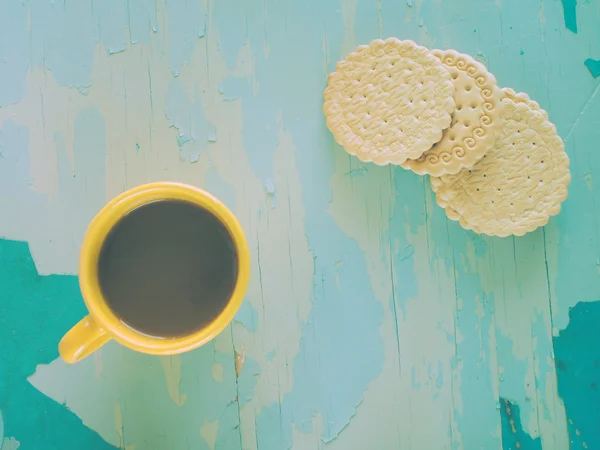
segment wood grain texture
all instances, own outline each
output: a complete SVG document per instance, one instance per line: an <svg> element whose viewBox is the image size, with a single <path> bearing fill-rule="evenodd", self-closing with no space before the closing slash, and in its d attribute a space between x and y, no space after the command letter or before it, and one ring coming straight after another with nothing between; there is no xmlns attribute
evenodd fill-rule
<svg viewBox="0 0 600 450"><path fill-rule="evenodd" d="M0 3L0 381L0 416L1 448L78 450L85 448L269 450L298 449L467 449L600 449L598 326L600 319L600 241L598 205L600 86L584 62L600 59L600 4L594 1L448 0L214 0L32 1ZM326 78L340 58L361 44L391 35L427 46L469 53L488 66L500 85L526 92L549 113L567 147L573 176L564 210L545 227L521 238L484 238L459 227L436 205L427 180L402 169L363 164L334 144L321 111ZM78 248L89 220L111 197L140 183L170 179L203 187L220 198L238 215L252 250L252 278L245 304L231 326L211 343L191 353L165 358L137 354L113 343L76 366L65 366L55 350L60 336L83 314L83 303L75 287Z"/></svg>

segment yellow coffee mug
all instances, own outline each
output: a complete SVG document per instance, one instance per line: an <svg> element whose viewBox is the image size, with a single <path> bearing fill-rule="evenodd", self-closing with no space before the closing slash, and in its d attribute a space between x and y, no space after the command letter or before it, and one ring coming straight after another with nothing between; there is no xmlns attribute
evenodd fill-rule
<svg viewBox="0 0 600 450"><path fill-rule="evenodd" d="M112 338L127 347L140 352L159 355L167 355L181 353L194 349L211 340L227 327L241 305L249 282L250 270L250 257L246 239L238 221L228 208L213 196L202 190L185 184L164 182L158 182L140 186L123 193L108 203L91 222L85 235L81 250L79 266L79 279L82 296L90 314L69 330L59 343L59 354L68 363L78 362L98 349ZM111 230L126 214L143 205L160 200L175 200L184 201L197 205L211 213L228 229L237 253L238 263L238 272L237 281L230 298L223 310L208 325L193 333L182 337L170 338L154 337L139 333L125 324L116 316L103 296L98 279L98 262L102 244Z"/></svg>

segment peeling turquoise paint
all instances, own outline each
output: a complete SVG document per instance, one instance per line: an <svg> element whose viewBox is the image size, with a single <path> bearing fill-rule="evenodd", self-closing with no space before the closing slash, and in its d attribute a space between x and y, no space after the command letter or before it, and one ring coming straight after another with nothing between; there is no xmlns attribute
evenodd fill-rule
<svg viewBox="0 0 600 450"><path fill-rule="evenodd" d="M409 434L418 440L434 425L447 429L452 448L505 448L513 442L500 436L497 395L512 400L527 448L540 448L540 439L531 439L534 407L544 408L545 439L560 438L564 424L550 424L563 412L548 410L546 395L558 410L562 407L551 390L553 365L550 334L568 326L568 308L581 300L596 300L599 291L597 214L599 155L594 146L600 140L598 83L580 64L596 52L585 30L592 30L599 10L595 2L557 1L526 2L514 0L470 2L363 0L330 3L220 0L211 2L135 0L118 3L30 1L0 3L0 113L10 118L0 125L0 193L9 192L10 198L0 197L0 232L29 241L32 249L40 249L41 227L54 230L53 243L34 254L47 256L37 269L51 271L74 264L76 244L94 212L105 203L105 193L123 189L122 173L138 181L163 176L203 179L208 158L205 187L232 208L245 201L243 189L223 179L212 161L223 148L208 120L209 106L231 115L219 127L219 139L242 126L244 187L248 184L271 200L275 179L300 172L301 187L290 184L289 194L301 197L305 229L315 266L310 275L312 309L302 329L302 342L274 351L272 341L263 343L262 308L242 310L240 318L252 343L256 361L247 358L236 385L233 351L212 345L182 357L181 383L171 380L167 394L164 370L156 358L138 355L111 344L102 350L100 375L92 360L67 369L58 362L40 368L35 387L55 400L57 413L73 420L64 403L115 445L135 445L140 449L210 448L197 431L208 422L214 429L216 449L254 448L257 439L261 450L296 448L313 421L323 421L323 434L309 437L325 448L324 441L371 433L378 414L390 413L391 405L375 404L382 379L401 379L453 416L452 423L412 422ZM426 45L482 54L501 85L527 92L547 109L566 143L572 161L573 181L563 212L542 232L510 242L478 237L447 221L429 191L428 181L400 170L356 169L334 174L332 153L339 152L322 122L321 97L326 75L345 51L381 35L414 39ZM175 137L183 163L164 160L172 149L151 151L146 142L126 168L116 166L114 140L120 126L106 114L106 104L94 105L98 87L83 88L105 70L120 76L124 60L139 56L148 63L156 112L165 108L164 88L182 71L191 58L209 82L186 95L168 93L172 125L181 128ZM354 218L331 208L330 201L339 204L340 181L357 184L377 171L392 184L394 197L382 216L391 217L389 233L373 229L353 240L341 228ZM428 317L414 315L415 302L430 300L419 289L426 283L435 285L440 278L449 279L439 293L456 314L440 333L457 353L415 364L414 344L397 336L418 320L427 326ZM551 298L530 316L532 330L494 328L502 296L499 287L517 270L534 295L515 295L522 302ZM68 89L52 89L52 77L61 85L80 88L94 108L77 110L56 129L51 120L42 134L33 97L41 96L49 109ZM394 284L386 311L374 297L363 251L365 242L381 242L381 259ZM42 194L29 171L29 153L40 152L29 141L43 134L49 140L44 154L56 154L45 174L56 178L55 192ZM559 374L559 387L568 411L583 415L575 374ZM241 206L249 231L275 222L279 211ZM284 395L271 379L261 381L262 392L254 398L255 382L278 368L284 357L291 376ZM520 250L534 243L547 262L548 281L524 267L543 269L540 261L506 252L512 246ZM399 365L384 364L379 323L393 315L394 323L384 322L381 331L396 329L395 336L386 335L386 352L399 350ZM574 418L566 424L575 444L600 445ZM151 115L148 127L140 125L135 142L147 132L155 139L173 139ZM292 139L297 167L275 167L292 147L278 140L283 133ZM134 95L113 101L116 112L139 107ZM531 331L533 357L515 358L525 350L519 339ZM116 438L114 405L122 408L124 438ZM529 403L525 391L533 370L539 399ZM222 366L222 380L213 380L210 367ZM241 417L257 419L257 437L254 422L240 423L240 405L246 408ZM450 387L457 403L441 404ZM357 373L356 378L340 381L339 373ZM211 104L198 104L204 88ZM262 407L265 397L284 399ZM97 55L99 51L123 52L117 56ZM201 156L203 161L191 167L184 164ZM128 140L126 150L134 153L135 140ZM497 357L503 373L492 372ZM131 43L148 44L129 49L127 26ZM26 83L32 89L21 105ZM497 279L489 275L504 263ZM585 65L594 76L594 59ZM212 103L217 86L222 95ZM405 423L394 423L401 430L409 429ZM239 103L217 105L220 99Z"/></svg>
<svg viewBox="0 0 600 450"><path fill-rule="evenodd" d="M40 369L30 383L60 404L65 404L85 421L93 424L98 431L110 441L121 447L134 445L138 448L154 450L191 448L195 450L209 450L211 446L198 431L205 423L219 422L215 449L235 450L240 448L239 407L240 388L236 377L234 356L231 347L224 351L218 349L214 340L200 348L180 356L175 356L180 362L178 372L165 373L165 365L172 366L174 362L160 361L159 357L137 353L114 343L110 343L102 349L102 367L100 373L93 359L88 359L75 366L56 364ZM253 368L250 364L248 376L244 378L241 391L246 398L253 392L258 377L250 376ZM115 406L121 411L122 428L115 428ZM215 363L222 367L222 376L215 379L212 368Z"/></svg>
<svg viewBox="0 0 600 450"><path fill-rule="evenodd" d="M219 0L214 3L212 16L218 33L218 48L226 62L228 69L232 70L235 66L238 54L243 44L247 42L249 28L248 18L245 14L241 14L239 9L244 9L239 0Z"/></svg>
<svg viewBox="0 0 600 450"><path fill-rule="evenodd" d="M249 81L247 78L228 76L224 78L219 86L218 90L222 97L226 101L233 101L239 99L243 95L244 91L248 88Z"/></svg>
<svg viewBox="0 0 600 450"><path fill-rule="evenodd" d="M494 400L492 376L496 376L489 370L493 349L490 340L490 332L493 325L494 298L485 294L476 268L466 258L468 251L466 243L473 237L455 223L449 225L457 271L456 280L456 296L462 303L456 314L456 326L468 331L461 342L457 342L457 363L462 365L461 375L462 415L456 411L455 415L465 448L499 448L500 438L496 435L497 423L496 412L490 407ZM482 313L478 312L480 303L483 307Z"/></svg>
<svg viewBox="0 0 600 450"><path fill-rule="evenodd" d="M414 248L409 241L405 224L409 224L411 232L416 233L418 227L423 225L425 219L424 204L424 189L423 180L412 176L401 169L390 169L391 174L394 178L394 192L413 192L413 195L405 196L399 195L395 197L388 235L381 240L387 248L382 249L383 254L390 254L390 268L393 278L392 295L390 299L390 308L397 319L397 307L406 314L406 304L408 300L417 296L418 290L414 264Z"/></svg>
<svg viewBox="0 0 600 450"><path fill-rule="evenodd" d="M69 2L54 2L43 0L27 0L18 2L3 2L0 6L0 78L0 107L18 102L24 94L26 70L33 67L49 70L59 84L83 89L90 86L96 44L102 43L110 54L124 51L127 46L128 32L132 43L143 42L148 44L151 31L157 32L156 3L148 0L131 0L127 2L111 0L93 4L92 0L84 0ZM186 9L175 6L170 16L175 21L182 21L179 25L170 28L173 34L170 41L175 48L171 54L173 65L177 70L189 57L193 43L189 41L187 33L194 20L202 22L198 27L204 30L204 22L202 14L193 17L186 14ZM185 5L185 2L168 2L169 5Z"/></svg>
<svg viewBox="0 0 600 450"><path fill-rule="evenodd" d="M88 224L106 202L105 186L106 182L106 129L104 119L96 108L91 107L79 111L73 119L72 156L69 155L64 136L59 132L54 133L54 143L56 147L56 170L59 178L57 188L51 202L46 196L34 191L30 185L35 182L30 173L29 144L29 129L10 120L5 121L0 131L0 152L3 156L0 160L0 190L11 194L0 198L1 207L0 222L5 237L24 240L28 233L36 249L44 249L53 255L54 272L74 273L79 251L79 247ZM36 236L45 235L50 230L63 230L67 221L70 228L70 233L56 234L53 239L42 240ZM37 266L40 273L52 273L46 262L39 261ZM30 208L23 208L22 204L30 204Z"/></svg>
<svg viewBox="0 0 600 450"><path fill-rule="evenodd" d="M538 368L535 378L536 387L539 392L544 394L548 392L547 381L549 375L553 375L555 371L555 367L552 363L554 356L553 344L546 330L546 325L541 313L537 312L531 327L532 335L536 338L537 342L535 352L538 356L536 361ZM552 418L548 404L548 399L546 395L543 395L542 400L543 411L537 411L538 416L542 417L551 422Z"/></svg>
<svg viewBox="0 0 600 450"><path fill-rule="evenodd" d="M261 369L257 362L250 357L246 356L239 376L237 381L238 385L238 399L240 408L244 407L248 401L252 399L254 395L254 389L261 371Z"/></svg>
<svg viewBox="0 0 600 450"><path fill-rule="evenodd" d="M600 278L598 274L598 254L596 250L600 241L595 224L598 217L600 193L600 183L594 182L600 171L600 152L593 150L600 139L600 130L597 120L600 115L600 88L597 81L579 65L575 85L584 87L585 96L576 103L566 103L561 99L559 104L565 104L565 108L558 108L565 116L565 121L557 123L557 127L564 130L563 135L567 152L572 160L571 169L572 181L569 187L569 197L563 205L560 215L555 218L556 232L546 234L547 246L559 248L556 263L556 275L549 286L554 290L557 308L553 308L553 318L554 334L567 327L569 320L569 309L580 301L596 301L600 290ZM558 86L563 77L556 77L550 86Z"/></svg>
<svg viewBox="0 0 600 450"><path fill-rule="evenodd" d="M330 51L339 47L342 32L337 2L322 3L312 0L307 2L294 2L287 5L285 15L296 19L287 21L282 9L273 4L265 30L258 27L248 29L250 43L256 48L263 48L266 36L281 36L269 41L268 59L261 51L255 54L256 73L260 74L260 85L257 93L247 83L240 96L245 115L243 135L251 166L262 179L273 177L273 156L278 140L278 130L281 125L291 133L296 151L296 159L306 205L305 226L310 248L315 258L314 286L311 313L302 328L300 351L292 363L294 384L291 392L284 397L282 403L263 408L257 419L258 444L262 450L281 450L292 446L291 431L292 423L299 432L310 433L315 413L323 417L323 441L331 441L348 424L368 385L382 370L383 350L379 328L383 316L380 306L371 290L364 257L357 245L342 232L327 212L331 192L329 181L332 171L332 154L323 158L322 141L333 144L321 114L322 96L313 94L324 89L323 65L325 56L320 32L306 33L307 29L325 24ZM285 71L304 81L293 89L288 89L288 82L281 75ZM245 10L250 24L262 23L260 9ZM339 271L339 284L335 280L335 271ZM342 261L341 267L334 266L337 261ZM352 373L353 377L344 377L344 373ZM278 124L280 114L283 122Z"/></svg>
<svg viewBox="0 0 600 450"><path fill-rule="evenodd" d="M224 98L229 101L240 100L244 110L243 135L244 145L248 149L251 167L256 175L262 179L273 177L273 162L274 152L279 142L278 134L281 126L280 122L281 104L271 91L281 91L281 79L275 75L271 69L263 68L265 66L275 65L275 61L271 61L273 55L267 60L260 52L256 57L255 64L267 74L271 74L265 79L261 77L261 91L255 93L251 79L228 76L220 83L220 89Z"/></svg>
<svg viewBox="0 0 600 450"><path fill-rule="evenodd" d="M529 418L530 414L534 413L531 402L527 397L525 386L527 372L530 362L524 359L518 360L515 356L515 344L512 339L505 336L500 332L496 332L496 346L498 354L498 361L500 374L499 379L500 383L499 390L500 397L505 398L509 398L514 402L520 405L520 418Z"/></svg>
<svg viewBox="0 0 600 450"><path fill-rule="evenodd" d="M521 419L520 409L518 405L502 397L500 399L500 410L502 430L502 450L542 450L542 443L540 438L533 439L530 435L523 430Z"/></svg>
<svg viewBox="0 0 600 450"><path fill-rule="evenodd" d="M31 62L36 66L49 69L58 83L66 86L87 87L91 86L91 76L95 46L99 42L98 27L91 0L84 0L66 3L60 2L50 2L42 0L32 0L30 4L31 38Z"/></svg>
<svg viewBox="0 0 600 450"><path fill-rule="evenodd" d="M560 331L559 335L553 338L556 363L559 394L564 401L567 415L569 435L574 448L583 448L583 442L590 449L600 448L600 385L600 301L586 303L582 302L576 304L570 311L569 316L570 320L566 329Z"/></svg>
<svg viewBox="0 0 600 450"><path fill-rule="evenodd" d="M242 450L242 443L239 428L240 424L239 405L234 401L228 404L223 413L219 418L219 425L217 437L215 444L214 449ZM170 443L165 444L170 446L173 444L169 442ZM204 448L208 450L208 446ZM221 426L222 423L226 426Z"/></svg>
<svg viewBox="0 0 600 450"><path fill-rule="evenodd" d="M178 76L183 66L189 59L195 47L197 40L205 36L206 28L206 18L200 1L175 1L171 0L166 2L166 9L165 13L168 21L169 39L169 66L174 76Z"/></svg>
<svg viewBox="0 0 600 450"><path fill-rule="evenodd" d="M566 28L575 33L579 32L578 31L577 22L577 0L562 0L563 7L564 11L564 21Z"/></svg>
<svg viewBox="0 0 600 450"><path fill-rule="evenodd" d="M390 224L390 230L400 230L403 224L409 223L414 233L424 226L429 236L436 236L436 239L427 239L416 251L434 255L427 259L432 277L428 282L438 284L444 302L453 302L455 306L455 323L449 325L447 338L455 347L455 353L449 362L452 367L452 379L444 381L458 387L462 401L461 413L457 408L452 413L461 443L454 437L452 441L453 448L500 448L501 440L497 433L498 424L493 378L498 375L489 370L496 351L491 339L494 323L495 304L494 296L485 292L480 276L481 269L477 266L489 255L488 242L479 236L463 229L456 223L447 219L443 210L435 205L434 195L428 187L429 180L398 171L396 178L405 181L395 183L397 193L410 192L415 194L410 196L396 195L396 202L415 203L412 207L395 209L405 211L399 217L399 222ZM443 289L440 283L445 276L452 280L454 291ZM399 269L398 264L394 262L395 273L407 273L412 265ZM405 284L397 281L397 298L405 289ZM443 262L446 273L433 261ZM456 329L461 330L462 337L456 335ZM418 200L408 199L414 195ZM451 426L441 423L437 426Z"/></svg>
<svg viewBox="0 0 600 450"><path fill-rule="evenodd" d="M268 178L264 180L263 181L263 186L265 187L266 191L269 195L274 195L275 193L275 186L273 180L269 178Z"/></svg>
<svg viewBox="0 0 600 450"><path fill-rule="evenodd" d="M209 192L215 196L228 207L232 211L236 211L236 193L233 185L222 178L212 163L207 172L205 185L200 187L204 188Z"/></svg>
<svg viewBox="0 0 600 450"><path fill-rule="evenodd" d="M264 181L263 179L263 185L265 189L266 193L269 198L269 201L272 209L276 207L277 201L276 191L276 187L272 179L268 178L267 177Z"/></svg>
<svg viewBox="0 0 600 450"><path fill-rule="evenodd" d="M177 129L178 133L177 142L180 149L180 156L183 161L192 162L197 162L201 153L208 147L208 143L216 140L215 134L216 132L214 125L207 120L200 96L199 88L195 87L193 98L190 102L183 86L177 79L171 81L165 104L165 112L169 121L169 125Z"/></svg>
<svg viewBox="0 0 600 450"><path fill-rule="evenodd" d="M592 75L596 78L600 76L600 60L594 60L596 59L587 58L584 63Z"/></svg>
<svg viewBox="0 0 600 450"><path fill-rule="evenodd" d="M29 59L27 55L29 51L28 14L28 8L25 2L0 2L0 107L19 102L25 91L25 78L29 64Z"/></svg>
<svg viewBox="0 0 600 450"><path fill-rule="evenodd" d="M2 347L0 354L0 398L5 435L17 439L24 450L41 448L50 450L115 449L100 438L97 433L84 426L77 416L41 393L27 382L27 378L34 373L38 364L46 364L58 357L57 343L65 332L86 314L76 277L55 275L39 277L26 243L0 239L0 340ZM34 432L42 423L44 432Z"/></svg>
<svg viewBox="0 0 600 450"><path fill-rule="evenodd" d="M240 323L250 332L256 332L258 327L258 314L257 310L253 307L249 300L246 298L242 304L235 317L235 321Z"/></svg>
<svg viewBox="0 0 600 450"><path fill-rule="evenodd" d="M21 238L16 227L11 227L9 220L29 220L31 211L23 211L22 204L26 202L37 211L45 207L45 198L41 195L37 194L30 189L27 180L31 180L28 154L29 142L29 128L17 124L12 120L6 120L0 129L0 189L10 194L0 198L2 202L2 214L0 214L0 225L3 231L3 236L13 231L12 238Z"/></svg>
<svg viewBox="0 0 600 450"><path fill-rule="evenodd" d="M139 43L150 44L150 31L157 32L158 30L156 2L153 0L127 0L128 9L129 27L131 43L135 44Z"/></svg>
<svg viewBox="0 0 600 450"><path fill-rule="evenodd" d="M312 311L302 329L300 351L293 361L293 374L294 384L291 392L285 396L281 404L274 404L263 409L257 418L258 441L262 450L279 450L291 447L291 428L292 422L299 431L306 433L312 431L312 419L316 413L322 414L324 431L322 438L325 442L332 441L349 422L362 398L363 392L371 381L380 373L383 362L383 348L378 329L382 319L382 311L369 286L364 258L356 244L340 233L336 225L322 212L306 219L310 244L316 257ZM338 270L340 274L339 287L335 281L333 270ZM334 265L344 253L341 268Z"/></svg>
<svg viewBox="0 0 600 450"><path fill-rule="evenodd" d="M128 38L127 34L129 22L129 12L127 3L120 0L105 0L92 4L98 21L99 37L109 54L119 53L125 50L128 44Z"/></svg>

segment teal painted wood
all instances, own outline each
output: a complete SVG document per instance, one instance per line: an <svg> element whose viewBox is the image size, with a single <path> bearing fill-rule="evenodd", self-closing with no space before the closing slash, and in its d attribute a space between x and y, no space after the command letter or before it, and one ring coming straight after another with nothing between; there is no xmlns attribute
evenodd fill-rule
<svg viewBox="0 0 600 450"><path fill-rule="evenodd" d="M587 1L455 0L350 0L322 1L157 0L50 2L0 2L0 343L0 448L5 449L71 448L182 449L414 449L539 449L600 448L598 405L598 309L600 298L598 204L600 85L592 63L600 56L600 3ZM387 35L413 40L433 48L453 48L473 55L486 64L502 85L526 92L546 109L565 141L574 177L562 213L545 228L518 239L480 237L447 220L435 201L426 179L400 169L362 164L335 145L321 115L322 91L335 62L356 46ZM77 252L87 224L105 202L127 188L153 180L177 180L206 188L222 199L239 217L251 245L253 270L248 296L234 323L212 343L186 355L164 358L137 354L112 343L77 366L65 366L55 350L59 338L85 311L76 287Z"/></svg>

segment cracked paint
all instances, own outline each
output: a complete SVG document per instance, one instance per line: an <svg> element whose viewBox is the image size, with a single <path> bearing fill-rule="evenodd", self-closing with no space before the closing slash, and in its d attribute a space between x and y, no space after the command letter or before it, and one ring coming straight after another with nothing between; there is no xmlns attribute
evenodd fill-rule
<svg viewBox="0 0 600 450"><path fill-rule="evenodd" d="M579 32L578 31L577 22L577 0L562 0L562 2L564 13L564 23L566 28L575 33Z"/></svg>
<svg viewBox="0 0 600 450"><path fill-rule="evenodd" d="M273 450L296 448L343 450L358 448L512 448L517 434L521 448L567 449L570 440L594 449L591 407L576 393L584 372L571 371L590 360L577 335L588 326L577 312L596 303L599 290L596 174L600 168L600 157L593 150L600 137L597 122L600 105L593 56L600 5L576 0L529 2L500 0L459 5L455 2L420 0L401 2L359 0L324 2L146 0L57 2L30 1L0 3L0 237L0 285L3 361L10 360L11 403L1 398L5 438L20 442L21 448L68 448L74 435L91 448ZM322 117L322 91L335 62L357 45L392 35L437 48L455 48L483 59L501 84L526 92L546 109L564 140L572 162L573 182L562 213L543 229L513 241L479 237L446 220L424 179L397 168L365 165L349 157L332 139ZM229 328L205 347L173 359L136 354L113 343L75 367L56 359L56 341L85 312L73 275L77 270L77 253L87 223L106 201L129 187L161 179L186 182L207 189L233 209L246 232L252 259L252 276L245 304ZM43 433L28 433L24 417L31 412ZM21 305L52 300L60 309L29 305L25 316ZM511 416L499 409L498 399L510 399ZM566 364L564 355L580 355ZM41 328L39 337L26 331Z"/></svg>
<svg viewBox="0 0 600 450"><path fill-rule="evenodd" d="M500 398L500 412L502 419L502 446L503 450L542 450L541 439L539 438L534 439L525 432L522 427L519 406L504 398Z"/></svg>
<svg viewBox="0 0 600 450"><path fill-rule="evenodd" d="M554 337L554 341L559 393L565 404L566 413L568 418L568 428L571 441L574 447L587 448L592 449L600 446L600 413L597 407L600 402L600 339L600 330L598 325L600 318L600 301L585 303L579 303L572 308L569 314L570 320L567 327Z"/></svg>
<svg viewBox="0 0 600 450"><path fill-rule="evenodd" d="M594 60L596 59L587 58L584 63L594 78L596 78L600 76L600 60Z"/></svg>

